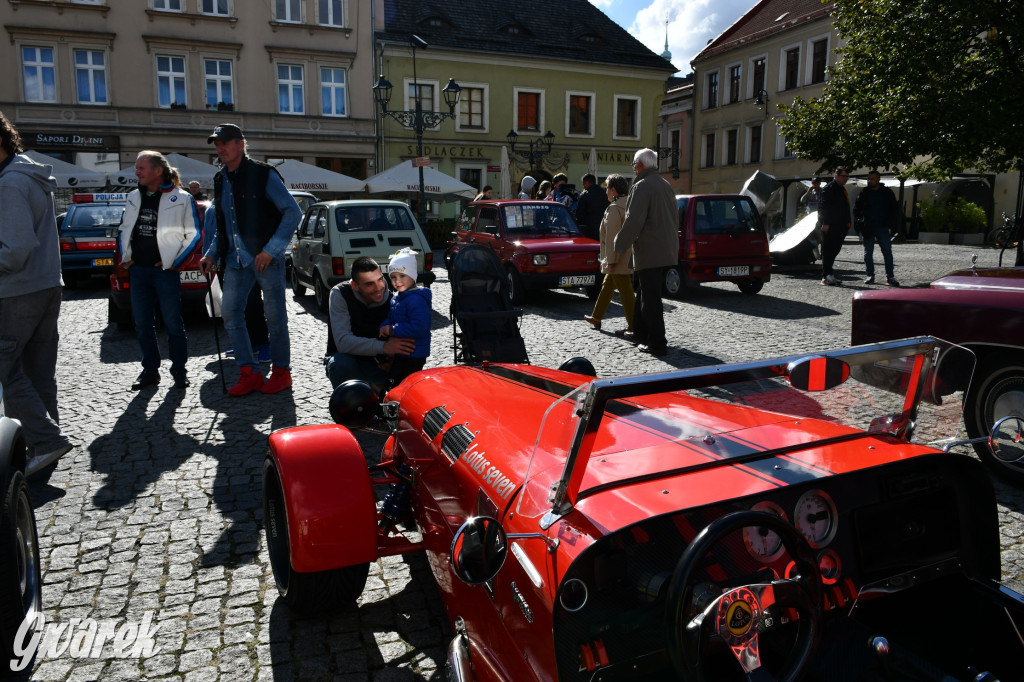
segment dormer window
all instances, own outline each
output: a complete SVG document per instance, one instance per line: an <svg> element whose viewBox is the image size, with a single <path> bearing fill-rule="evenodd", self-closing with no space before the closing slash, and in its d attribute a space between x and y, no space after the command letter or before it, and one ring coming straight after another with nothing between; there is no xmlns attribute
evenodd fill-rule
<svg viewBox="0 0 1024 682"><path fill-rule="evenodd" d="M444 22L440 18L432 17L426 21L426 26L433 28L440 28L444 27Z"/></svg>
<svg viewBox="0 0 1024 682"><path fill-rule="evenodd" d="M595 44L601 42L600 38L593 34L584 34L577 39L581 42Z"/></svg>
<svg viewBox="0 0 1024 682"><path fill-rule="evenodd" d="M520 35L522 31L521 30L520 26L512 24L514 25L509 25L503 28L502 32L508 35Z"/></svg>

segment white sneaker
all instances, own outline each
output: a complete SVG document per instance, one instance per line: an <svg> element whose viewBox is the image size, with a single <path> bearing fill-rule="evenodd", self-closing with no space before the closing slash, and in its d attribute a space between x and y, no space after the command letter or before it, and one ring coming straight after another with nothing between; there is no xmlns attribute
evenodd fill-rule
<svg viewBox="0 0 1024 682"><path fill-rule="evenodd" d="M25 472L26 477L33 475L58 460L62 456L73 449L73 445L69 443L56 448L57 449L44 453L37 453L27 462Z"/></svg>
<svg viewBox="0 0 1024 682"><path fill-rule="evenodd" d="M836 278L831 273L822 280L823 284L831 286L842 286L842 282Z"/></svg>

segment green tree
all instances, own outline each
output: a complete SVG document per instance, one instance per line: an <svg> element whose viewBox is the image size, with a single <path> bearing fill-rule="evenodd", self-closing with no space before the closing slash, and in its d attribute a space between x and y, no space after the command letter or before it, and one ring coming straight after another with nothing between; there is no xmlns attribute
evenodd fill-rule
<svg viewBox="0 0 1024 682"><path fill-rule="evenodd" d="M1024 149L1024 103L1019 86L1024 80L1024 3L1019 0L835 0L834 21L843 45L837 49L838 59L820 98L796 99L791 106L781 106L780 129L790 137L790 147L799 157L822 160L821 170L845 164L853 167L889 169L904 176L938 181L968 169L998 174L1021 166Z"/></svg>

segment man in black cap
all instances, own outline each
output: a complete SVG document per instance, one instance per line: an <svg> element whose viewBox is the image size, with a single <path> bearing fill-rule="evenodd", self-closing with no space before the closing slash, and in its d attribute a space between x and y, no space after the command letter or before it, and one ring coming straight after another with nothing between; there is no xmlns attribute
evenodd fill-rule
<svg viewBox="0 0 1024 682"><path fill-rule="evenodd" d="M220 124L209 137L207 143L213 143L223 166L214 178L214 208L217 222L214 236L205 247L200 269L205 275L216 266L223 272L226 267L231 271L223 280L222 314L241 372L238 382L227 392L237 397L258 390L264 393L277 393L291 386L290 353L285 296L284 252L301 217L301 212L275 168L247 156L245 137L240 128L232 124ZM271 350L272 372L266 382L260 372L247 331L244 313L250 290L257 281L262 289Z"/></svg>

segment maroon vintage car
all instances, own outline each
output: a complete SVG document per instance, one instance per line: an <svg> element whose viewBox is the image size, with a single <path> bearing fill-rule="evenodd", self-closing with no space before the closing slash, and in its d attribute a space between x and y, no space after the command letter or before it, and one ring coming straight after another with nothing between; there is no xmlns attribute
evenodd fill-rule
<svg viewBox="0 0 1024 682"><path fill-rule="evenodd" d="M964 423L970 437L984 436L995 419L1010 415L1024 416L1024 267L1009 268L972 268L953 272L935 281L927 288L906 288L855 292L853 300L852 319L852 344L861 344L921 335L930 335L967 347L977 355L977 365L964 401ZM1017 483L1024 483L1024 460L1007 461L993 455L987 447L976 445L977 454L998 474ZM944 385L937 391L940 395L968 388L969 373L959 371L955 355L946 359L938 372Z"/></svg>

